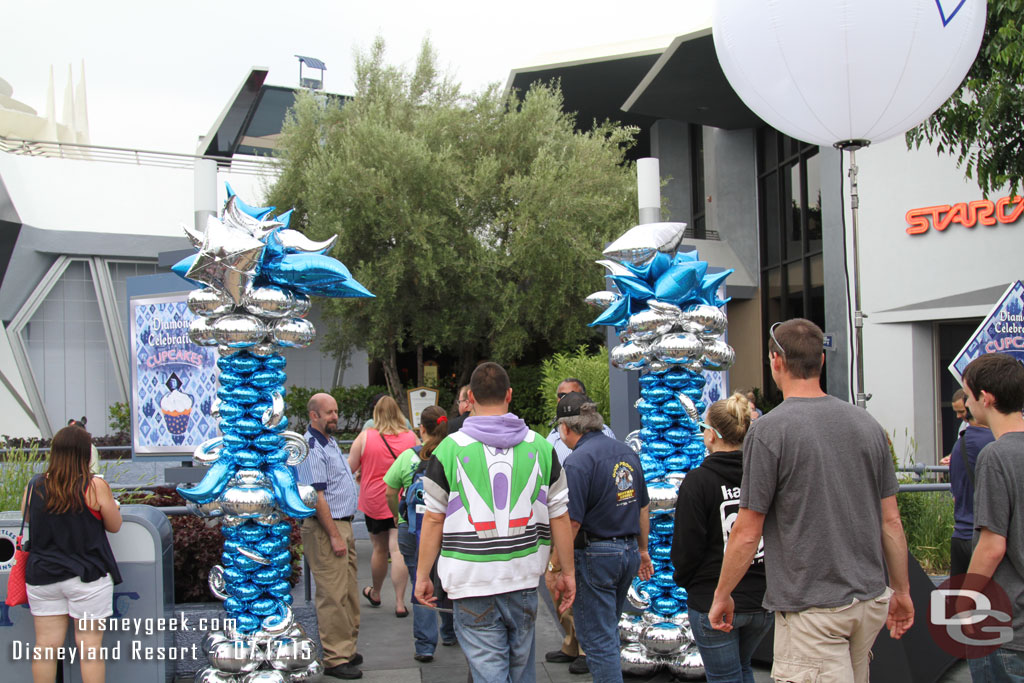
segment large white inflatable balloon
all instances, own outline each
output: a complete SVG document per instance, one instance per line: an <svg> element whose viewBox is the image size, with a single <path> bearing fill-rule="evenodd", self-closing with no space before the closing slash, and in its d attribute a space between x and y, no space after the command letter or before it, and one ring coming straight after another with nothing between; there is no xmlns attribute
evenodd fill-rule
<svg viewBox="0 0 1024 683"><path fill-rule="evenodd" d="M791 137L811 143L828 145L851 140L877 142L903 133L929 117L957 89L973 62L982 41L986 15L986 0L717 0L713 15L713 39L722 70L741 99L768 124Z"/></svg>

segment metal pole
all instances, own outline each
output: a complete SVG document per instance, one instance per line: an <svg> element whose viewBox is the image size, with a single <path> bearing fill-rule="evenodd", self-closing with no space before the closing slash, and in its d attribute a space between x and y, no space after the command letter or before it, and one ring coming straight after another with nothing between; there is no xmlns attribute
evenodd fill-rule
<svg viewBox="0 0 1024 683"><path fill-rule="evenodd" d="M855 338L856 382L855 404L859 407L866 408L866 402L872 397L865 390L863 351L863 320L867 317L862 310L860 278L859 241L859 198L857 178L858 171L855 158L855 151L870 144L865 140L851 140L835 143L835 147L849 152L850 166L848 173L850 180L851 204L851 215L853 258L854 314L853 322Z"/></svg>

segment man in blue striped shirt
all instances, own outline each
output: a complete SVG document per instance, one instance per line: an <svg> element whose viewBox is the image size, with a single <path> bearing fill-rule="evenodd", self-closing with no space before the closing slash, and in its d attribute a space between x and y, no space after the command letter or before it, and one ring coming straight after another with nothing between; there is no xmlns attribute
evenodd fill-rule
<svg viewBox="0 0 1024 683"><path fill-rule="evenodd" d="M302 537L305 555L316 584L315 599L319 632L324 653L324 674L342 679L355 679L363 677L358 665L362 662L362 656L356 652L360 616L357 576L357 559L351 521L356 511L358 490L346 457L342 453L336 440L331 435L338 425L338 408L335 399L327 393L318 393L308 401L309 426L305 434L309 447L308 457L295 468L299 483L310 485L317 491L316 514L303 522Z"/></svg>

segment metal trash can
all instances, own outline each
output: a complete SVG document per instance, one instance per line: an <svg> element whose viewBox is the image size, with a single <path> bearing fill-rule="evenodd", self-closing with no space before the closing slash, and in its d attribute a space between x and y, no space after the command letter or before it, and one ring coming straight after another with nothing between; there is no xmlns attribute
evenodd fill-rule
<svg viewBox="0 0 1024 683"><path fill-rule="evenodd" d="M126 505L121 508L123 523L119 533L107 534L123 579L122 583L114 587L113 614L105 623L107 630L102 640L107 656L107 681L145 681L171 683L174 673L174 632L181 624L173 622L173 551L171 527L166 517L158 508L142 505ZM31 661L28 654L34 642L34 624L27 605L12 608L0 603L0 662L4 680L31 680ZM2 512L0 516L0 597L6 598L8 577L13 561L14 541L21 523L20 512ZM78 683L82 680L77 659L73 664L66 662L63 667L63 683ZM74 625L70 621L65 646L73 647Z"/></svg>

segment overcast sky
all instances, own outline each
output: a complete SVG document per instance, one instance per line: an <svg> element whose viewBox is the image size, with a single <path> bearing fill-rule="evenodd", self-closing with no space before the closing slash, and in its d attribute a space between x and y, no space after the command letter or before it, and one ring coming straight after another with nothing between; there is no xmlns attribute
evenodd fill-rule
<svg viewBox="0 0 1024 683"><path fill-rule="evenodd" d="M424 37L430 37L442 62L469 91L493 82L504 84L512 68L538 62L539 56L619 42L686 33L707 16L711 0L653 0L634 4L601 0L585 3L536 0L496 3L462 0L377 3L318 0L290 3L266 0L178 0L172 3L144 3L121 0L74 1L35 0L8 3L4 10L5 36L0 45L0 76L12 84L15 98L44 113L50 66L54 67L57 115L59 120L69 64L77 84L82 59L85 65L92 144L193 153L198 137L206 133L251 66L270 67L268 84L297 85L298 69L295 53L316 57L326 62L325 87L330 92L352 92L352 50L368 48L377 34L386 40L390 62L412 64Z"/></svg>

